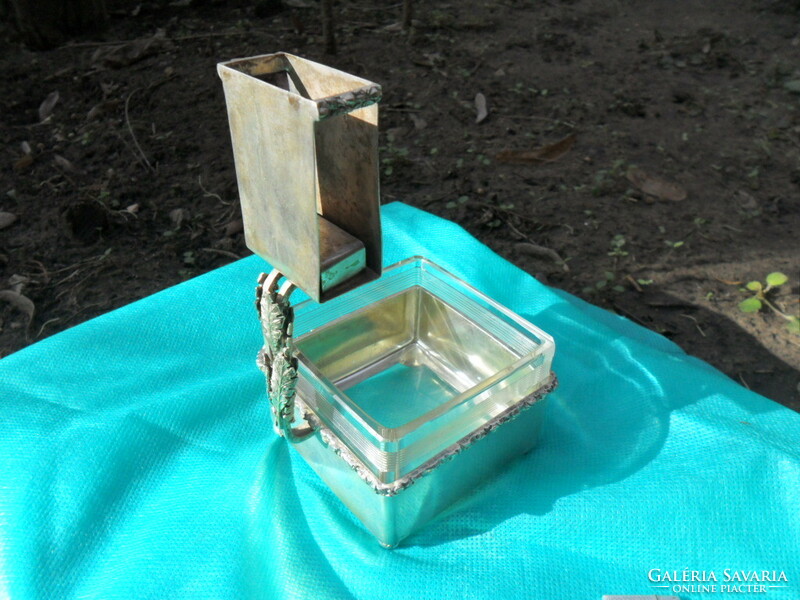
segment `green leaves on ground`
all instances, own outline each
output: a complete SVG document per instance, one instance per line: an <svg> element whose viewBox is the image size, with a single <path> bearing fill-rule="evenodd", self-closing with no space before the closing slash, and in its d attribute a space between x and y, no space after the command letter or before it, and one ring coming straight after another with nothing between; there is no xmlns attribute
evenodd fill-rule
<svg viewBox="0 0 800 600"><path fill-rule="evenodd" d="M784 284L788 281L788 277L784 274L780 272L774 272L767 275L766 280L767 285L772 288L780 286Z"/></svg>
<svg viewBox="0 0 800 600"><path fill-rule="evenodd" d="M739 303L739 309L743 312L747 313L751 313L758 312L762 307L762 303L757 297L751 297Z"/></svg>
<svg viewBox="0 0 800 600"><path fill-rule="evenodd" d="M757 280L749 281L741 291L745 291L754 292L751 296L742 301L738 304L739 310L745 313L756 313L766 307L787 321L786 326L791 333L800 334L800 317L788 314L783 310L779 309L768 296L773 291L788 282L788 276L781 272L772 272L765 277L765 284Z"/></svg>

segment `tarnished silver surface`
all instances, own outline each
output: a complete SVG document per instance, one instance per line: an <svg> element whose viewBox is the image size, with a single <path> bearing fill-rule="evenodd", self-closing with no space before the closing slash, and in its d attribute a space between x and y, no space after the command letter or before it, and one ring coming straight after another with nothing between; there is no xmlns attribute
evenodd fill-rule
<svg viewBox="0 0 800 600"><path fill-rule="evenodd" d="M317 100L317 104L320 116L320 120L347 113L357 109L364 108L380 101L382 97L382 92L380 86L376 85L370 85L356 90L335 96Z"/></svg>
<svg viewBox="0 0 800 600"><path fill-rule="evenodd" d="M228 61L217 66L224 87L244 225L246 245L318 302L324 302L380 276L382 267L379 198L377 103L382 96L379 84L285 53L278 53ZM326 223L341 230L358 243L364 249L357 262L352 259L331 267L329 247L323 238Z"/></svg>
<svg viewBox="0 0 800 600"><path fill-rule="evenodd" d="M327 427L315 415L298 397L297 402L298 407L311 428L319 431L322 441L350 467L368 485L379 495L390 497L398 494L435 469L444 462L451 459L474 443L493 432L501 425L516 418L523 411L537 403L558 386L556 374L551 372L549 379L543 386L482 426L433 457L409 473L391 482L381 482L367 466Z"/></svg>
<svg viewBox="0 0 800 600"><path fill-rule="evenodd" d="M291 427L294 421L296 388L298 375L295 351L292 341L292 331L294 315L289 299L295 285L287 281L282 287L277 286L283 275L275 269L269 275L261 274L256 291L256 303L265 343L257 358L257 364L264 373L266 378L267 391L273 417L273 425L276 433L292 441L300 441L314 431L308 426L298 428Z"/></svg>

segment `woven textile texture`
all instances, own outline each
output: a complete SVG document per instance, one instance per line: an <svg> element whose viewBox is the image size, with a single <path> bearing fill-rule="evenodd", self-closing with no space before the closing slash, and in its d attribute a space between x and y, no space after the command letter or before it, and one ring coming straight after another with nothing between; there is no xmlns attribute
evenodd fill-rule
<svg viewBox="0 0 800 600"><path fill-rule="evenodd" d="M254 362L262 340L253 304L256 277L269 266L253 256L144 299L45 340L0 361L0 599L78 599L415 599L526 598L547 600L600 599L603 594L672 594L673 581L651 581L705 571L706 582L678 582L696 589L674 594L684 598L800 599L800 415L747 390L661 337L617 316L545 286L491 252L456 225L396 202L382 208L386 264L423 254L554 336L560 388L550 396L545 427L539 446L469 497L456 511L419 532L394 551L381 548L287 443L273 434L263 379ZM777 578L756 594L721 591L722 585L743 585L741 572Z"/></svg>

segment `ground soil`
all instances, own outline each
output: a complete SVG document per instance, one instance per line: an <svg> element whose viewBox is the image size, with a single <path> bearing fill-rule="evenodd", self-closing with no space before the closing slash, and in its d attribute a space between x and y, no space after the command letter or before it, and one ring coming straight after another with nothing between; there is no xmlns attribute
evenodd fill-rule
<svg viewBox="0 0 800 600"><path fill-rule="evenodd" d="M206 3L112 2L109 29L42 53L26 49L5 26L0 59L0 210L9 213L0 227L0 351L4 355L95 316L249 254L243 242L235 176L222 89L214 67L219 61L283 49L382 83L381 160L383 202L401 200L457 222L504 257L543 280L654 329L752 389L795 409L800 408L800 336L786 329L787 319L770 309L745 314L739 308L745 283L782 270L790 280L769 295L777 311L797 316L800 275L800 5L796 2L761 0L694 2L613 0L416 2L413 30L399 31L400 3L336 0L338 55L324 55L317 4L312 0ZM478 124L475 97L484 96L489 114Z"/></svg>

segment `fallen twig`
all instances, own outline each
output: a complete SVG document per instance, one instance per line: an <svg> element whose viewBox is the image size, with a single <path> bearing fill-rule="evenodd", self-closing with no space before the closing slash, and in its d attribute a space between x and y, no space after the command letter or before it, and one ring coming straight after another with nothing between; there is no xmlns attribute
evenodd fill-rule
<svg viewBox="0 0 800 600"><path fill-rule="evenodd" d="M48 320L43 323L35 337L37 339L41 336L46 326L47 326L55 322L61 321L61 317L56 317Z"/></svg>
<svg viewBox="0 0 800 600"><path fill-rule="evenodd" d="M242 257L232 252L225 250L205 247L200 249L200 251L217 254L229 257L238 260Z"/></svg>
<svg viewBox="0 0 800 600"><path fill-rule="evenodd" d="M481 206L489 208L499 212L515 216L520 219L534 224L541 228L546 226L534 219L509 209L493 204L476 200L469 200L469 204Z"/></svg>
<svg viewBox="0 0 800 600"><path fill-rule="evenodd" d="M129 115L129 104L132 97L139 89L135 89L127 96L125 101L124 110L126 125L135 146L138 151L141 158L144 162L142 166L146 166L149 171L155 175L156 171L147 158L136 137L130 122Z"/></svg>
<svg viewBox="0 0 800 600"><path fill-rule="evenodd" d="M642 293L643 291L642 287L639 284L629 273L628 275L626 275L625 279L628 280L637 292Z"/></svg>
<svg viewBox="0 0 800 600"><path fill-rule="evenodd" d="M52 275L61 273L93 262L98 262L108 257L111 253L110 249L101 254L96 256L86 258L68 266L52 271L48 274ZM60 285L65 280L63 280L58 283L54 285L56 286Z"/></svg>
<svg viewBox="0 0 800 600"><path fill-rule="evenodd" d="M533 150L522 151L512 150L505 150L496 154L496 160L500 162L516 164L538 164L554 162L569 152L574 145L576 140L575 134L571 134L554 143L539 147Z"/></svg>
<svg viewBox="0 0 800 600"><path fill-rule="evenodd" d="M553 253L547 256L559 264L560 264L565 272L569 272L569 268L565 260L562 259L558 253L548 248L539 245L534 242L525 234L513 225L509 219L505 219L505 222L509 227L513 231L527 242L526 246L536 247L536 248Z"/></svg>
<svg viewBox="0 0 800 600"><path fill-rule="evenodd" d="M750 387L745 380L740 372L737 373L739 379L744 387L749 390L751 389Z"/></svg>
<svg viewBox="0 0 800 600"><path fill-rule="evenodd" d="M205 197L212 197L217 199L221 204L225 205L229 205L231 203L227 203L217 194L208 190L202 183L202 176L198 174L198 182L199 186L204 193Z"/></svg>
<svg viewBox="0 0 800 600"><path fill-rule="evenodd" d="M528 242L533 243L533 241L525 234L513 225L510 220L506 219L505 221L509 228L521 238Z"/></svg>
<svg viewBox="0 0 800 600"><path fill-rule="evenodd" d="M690 315L681 312L680 316L684 317L693 321L697 329L703 338L708 336L706 334L700 326L696 318Z"/></svg>
<svg viewBox="0 0 800 600"><path fill-rule="evenodd" d="M174 41L187 41L197 39L220 37L228 37L250 35L252 32L238 29L224 32L213 32L173 37L171 38L164 37L163 40ZM112 46L119 46L136 42L137 38L130 40L124 40L100 42L84 42L72 43L63 45L60 49L83 48L94 48Z"/></svg>

